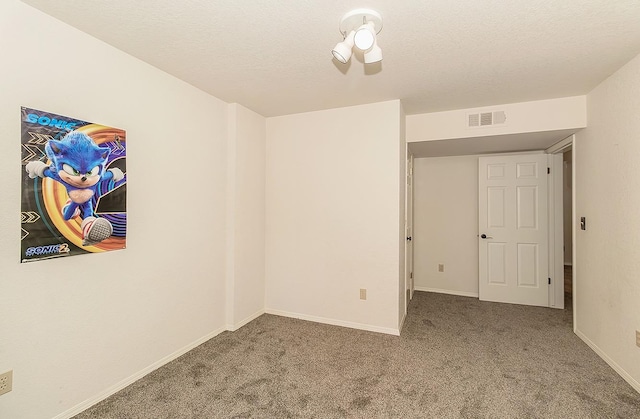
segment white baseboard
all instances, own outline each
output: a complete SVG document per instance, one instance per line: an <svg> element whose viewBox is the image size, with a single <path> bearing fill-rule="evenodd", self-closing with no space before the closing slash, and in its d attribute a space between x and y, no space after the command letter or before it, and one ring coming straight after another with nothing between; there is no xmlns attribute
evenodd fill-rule
<svg viewBox="0 0 640 419"><path fill-rule="evenodd" d="M416 291L420 291L437 293L453 295L469 297L478 298L479 294L477 293L451 290L447 290L434 288L424 287L420 287L416 286L415 289Z"/></svg>
<svg viewBox="0 0 640 419"><path fill-rule="evenodd" d="M239 322L234 325L228 325L227 328L228 331L235 331L259 317L265 313L264 309L260 309L255 313L249 316L243 320Z"/></svg>
<svg viewBox="0 0 640 419"><path fill-rule="evenodd" d="M576 335L581 339L599 356L610 366L628 383L638 392L640 393L640 383L636 380L629 374L619 365L585 335L581 332L579 330L575 330Z"/></svg>
<svg viewBox="0 0 640 419"><path fill-rule="evenodd" d="M68 419L82 412L92 406L121 390L155 370L172 361L198 346L225 331L227 328L221 328L206 335L152 364L140 371L106 389L102 392L61 413L52 419Z"/></svg>
<svg viewBox="0 0 640 419"><path fill-rule="evenodd" d="M339 320L303 314L271 309L266 309L265 312L269 314L315 322L320 323L344 327L375 332L399 336L401 331L398 329L382 327L359 323Z"/></svg>

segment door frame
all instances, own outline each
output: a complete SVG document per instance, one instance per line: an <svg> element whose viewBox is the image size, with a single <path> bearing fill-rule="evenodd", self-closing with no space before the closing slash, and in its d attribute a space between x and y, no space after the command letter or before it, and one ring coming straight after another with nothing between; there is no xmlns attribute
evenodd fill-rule
<svg viewBox="0 0 640 419"><path fill-rule="evenodd" d="M405 266L405 285L404 289L405 297L405 316L407 313L410 301L413 297L414 291L413 264L413 176L413 155L408 149L408 143L406 152L405 203L405 227L404 231L405 243L405 258L404 262ZM408 240L411 236L411 241Z"/></svg>
<svg viewBox="0 0 640 419"><path fill-rule="evenodd" d="M562 154L570 148L572 155L572 198L572 212L571 216L572 230L572 295L573 325L574 333L576 328L577 295L576 290L577 269L576 260L576 183L575 134L572 135L544 150L549 156L552 177L550 181L553 185L549 192L550 196L550 215L554 220L555 231L550 236L550 247L555 249L553 257L554 262L550 266L550 272L556 280L554 285L550 291L556 300L559 299L561 303L550 307L564 308L564 256L562 251L564 244L562 224L563 220L563 163Z"/></svg>
<svg viewBox="0 0 640 419"><path fill-rule="evenodd" d="M563 214L563 163L562 152L557 153L548 153L548 166L550 170L548 181L548 197L549 241L548 245L549 255L549 260L548 273L551 280L551 285L549 288L549 308L564 309L564 256L563 249L564 245L563 234L564 231L563 226L564 221Z"/></svg>

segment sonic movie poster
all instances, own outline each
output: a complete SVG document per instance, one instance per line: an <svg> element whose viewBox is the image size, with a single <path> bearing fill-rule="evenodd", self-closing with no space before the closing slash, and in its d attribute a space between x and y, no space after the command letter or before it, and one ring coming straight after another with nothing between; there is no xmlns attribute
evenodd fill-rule
<svg viewBox="0 0 640 419"><path fill-rule="evenodd" d="M21 262L121 249L126 248L126 134L124 130L91 123L43 111L21 107L22 180L21 227Z"/></svg>

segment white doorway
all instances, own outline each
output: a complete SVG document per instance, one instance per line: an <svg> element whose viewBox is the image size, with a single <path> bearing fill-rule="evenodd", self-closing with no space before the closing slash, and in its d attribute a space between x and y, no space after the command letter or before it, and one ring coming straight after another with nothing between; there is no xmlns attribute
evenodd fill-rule
<svg viewBox="0 0 640 419"><path fill-rule="evenodd" d="M450 142L455 145L456 140L430 141L409 144L409 152L414 155L413 168L413 279L415 290L479 298L479 266L478 183L478 158L512 154L546 154L552 172L548 184L549 202L558 190L554 182L559 176L567 181L562 175L563 171L562 152L571 150L573 162L570 183L575 191L575 161L576 147L571 136L537 152L521 152L482 154L464 154L452 149L445 154L430 144ZM557 245L555 238L558 225L554 218L553 225L549 225L549 264L547 268L547 278L551 278L552 283L548 288L548 306L559 309L564 308L564 255L563 230L560 226L560 241ZM576 296L578 268L575 263L575 248L570 250L573 271L571 282L573 299L571 303L574 318L578 302ZM575 247L575 231L578 227L575 212L575 193L571 191L572 211L570 225L574 225L571 243ZM549 207L550 218L556 208ZM564 198L561 190L560 201ZM556 250L560 251L559 257Z"/></svg>

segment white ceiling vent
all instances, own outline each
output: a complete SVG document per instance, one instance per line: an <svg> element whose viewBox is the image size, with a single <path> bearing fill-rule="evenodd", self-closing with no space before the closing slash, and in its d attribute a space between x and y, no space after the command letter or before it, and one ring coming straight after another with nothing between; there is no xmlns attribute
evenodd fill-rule
<svg viewBox="0 0 640 419"><path fill-rule="evenodd" d="M467 123L468 128L482 127L486 127L496 125L503 125L506 121L506 115L504 111L495 111L491 112L486 112L474 113L468 114Z"/></svg>

